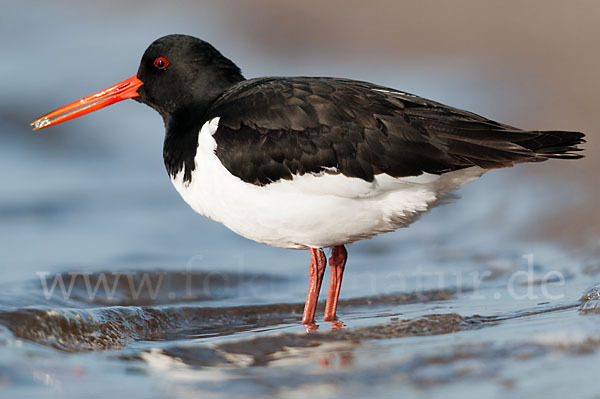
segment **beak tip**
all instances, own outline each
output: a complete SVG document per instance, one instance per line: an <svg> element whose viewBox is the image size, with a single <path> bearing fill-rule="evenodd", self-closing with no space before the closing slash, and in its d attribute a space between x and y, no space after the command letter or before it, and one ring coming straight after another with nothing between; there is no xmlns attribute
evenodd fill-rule
<svg viewBox="0 0 600 399"><path fill-rule="evenodd" d="M36 131L41 129L51 124L51 122L49 119L45 118L41 119L39 119L31 123L30 122L30 126L33 126L33 130Z"/></svg>

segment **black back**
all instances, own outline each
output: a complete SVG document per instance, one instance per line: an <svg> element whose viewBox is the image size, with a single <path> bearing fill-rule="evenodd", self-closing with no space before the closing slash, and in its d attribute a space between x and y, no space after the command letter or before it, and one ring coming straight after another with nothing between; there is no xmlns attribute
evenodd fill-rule
<svg viewBox="0 0 600 399"><path fill-rule="evenodd" d="M424 172L438 174L476 165L487 169L511 166L518 162L538 161L550 158L579 158L575 145L582 142L583 134L575 132L554 132L524 131L492 121L472 113L453 108L410 94L364 82L331 78L296 77L292 78L265 78L248 80L237 84L228 90L213 103L207 113L206 118L220 117L219 127L214 136L217 143L217 156L231 173L246 182L261 185L307 173L337 173L372 181L375 175L383 173L396 177L417 176Z"/></svg>

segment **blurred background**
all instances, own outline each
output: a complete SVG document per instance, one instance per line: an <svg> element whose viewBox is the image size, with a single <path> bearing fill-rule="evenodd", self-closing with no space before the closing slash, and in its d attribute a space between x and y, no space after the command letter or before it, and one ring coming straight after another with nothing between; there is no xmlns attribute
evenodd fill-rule
<svg viewBox="0 0 600 399"><path fill-rule="evenodd" d="M348 77L398 88L526 129L553 129L576 130L587 133L586 159L575 162L549 162L493 173L497 181L465 199L473 204L489 203L487 219L476 221L484 226L510 216L516 234L531 240L545 240L576 247L598 247L600 213L595 210L600 198L596 97L600 91L600 29L600 5L594 0L569 3L557 0L500 2L472 0L414 2L410 1L319 1L291 2L267 1L109 1L97 3L60 1L18 1L4 6L0 24L1 42L0 145L0 247L4 272L57 264L102 262L113 258L195 255L204 235L184 244L182 230L209 232L222 243L241 240L217 225L191 214L172 188L163 167L161 153L163 130L161 118L148 107L129 101L40 133L30 132L29 122L50 110L135 74L143 50L155 39L168 33L185 33L208 40L241 67L246 77L277 75L306 75ZM528 216L519 221L511 212Z"/></svg>
<svg viewBox="0 0 600 399"><path fill-rule="evenodd" d="M433 210L409 228L352 245L342 298L366 296L399 290L389 281L390 272L412 272L415 265L425 265L425 270L492 270L496 275L522 269L522 254L534 253L539 270L563 270L568 282L563 286L567 299L578 300L600 271L600 120L597 97L600 92L600 1L5 1L0 17L0 343L12 342L3 326L19 337L27 332L47 331L26 339L46 344L61 337L44 318L33 322L27 306L49 307L64 313L63 302L41 301L38 272L190 270L264 273L286 278L270 290L254 290L245 297L194 305L203 312L204 306L239 306L247 303L300 303L305 296L308 254L305 251L280 250L251 242L194 213L176 194L162 165L163 120L152 109L129 100L55 127L33 133L29 125L32 120L64 104L135 75L143 51L156 38L176 32L204 38L240 66L246 78L274 75L334 76L363 80L411 92L527 130L572 130L586 132L585 160L551 161L487 173L483 178L460 189L461 200ZM584 326L575 336L600 342L597 326L575 312L486 331L480 335L451 335L436 342L411 338L416 352L408 354L404 340L386 348L385 363L413 372L415 363L401 363L430 350L433 359L451 343L507 342L493 357L475 358L499 374L494 387L502 392L516 381L527 397L548 397L578 378L590 375L587 391L594 392L596 355L588 367L577 358L540 375L537 355L514 368L513 349L555 326ZM82 370L93 370L97 380L71 385L72 397L89 393L94 383L103 390L117 389L113 374L131 369L109 356L64 358L45 349L27 347L41 369L32 370L19 345L13 345L0 366L0 388L5 380L70 384ZM415 305L412 316L447 311L469 314L522 310L539 305L538 301L446 301L446 305ZM345 312L350 327L380 323L390 315L403 314L407 308L374 305L363 313ZM166 336L151 326L148 339L167 339L165 344L144 343L133 337L128 360L143 358L158 345L188 343L197 335ZM381 359L370 345L356 355L365 374L350 374L349 380L369 389L372 364L366 359ZM98 303L68 302L69 308L111 322L111 317L122 317ZM136 375L152 373L141 366L127 380L131 393L140 393ZM67 345L85 335L63 330L67 350L94 350L99 347L72 348ZM265 374L265 392L271 392L285 374ZM302 331L294 314L274 328ZM109 338L129 334L120 320ZM574 337L569 331L555 340L564 348ZM75 325L72 314L54 326ZM144 380L150 395L162 390ZM472 375L444 369L445 376ZM414 279L399 291L415 290ZM488 290L502 284L491 277ZM9 317L7 312L20 306L26 306ZM197 394L197 386L180 396ZM491 388L483 379L481 393ZM457 383L473 388L469 380ZM437 391L442 397L449 397L444 389ZM257 334L251 322L248 333ZM326 389L331 380L320 380ZM413 373L419 391L419 376Z"/></svg>

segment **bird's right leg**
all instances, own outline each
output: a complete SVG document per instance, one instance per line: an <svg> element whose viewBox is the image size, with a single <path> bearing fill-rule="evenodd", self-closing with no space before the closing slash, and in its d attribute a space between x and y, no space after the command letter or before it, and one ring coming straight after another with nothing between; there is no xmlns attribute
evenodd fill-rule
<svg viewBox="0 0 600 399"><path fill-rule="evenodd" d="M311 248L310 251L311 255L311 259L309 267L309 287L302 320L302 324L306 325L310 325L314 324L314 317L316 310L317 303L327 261L326 257L322 249L315 249Z"/></svg>
<svg viewBox="0 0 600 399"><path fill-rule="evenodd" d="M336 313L343 275L347 258L347 251L343 245L332 247L332 255L329 260L331 272L330 284L327 299L324 318L325 321L334 321L336 318Z"/></svg>

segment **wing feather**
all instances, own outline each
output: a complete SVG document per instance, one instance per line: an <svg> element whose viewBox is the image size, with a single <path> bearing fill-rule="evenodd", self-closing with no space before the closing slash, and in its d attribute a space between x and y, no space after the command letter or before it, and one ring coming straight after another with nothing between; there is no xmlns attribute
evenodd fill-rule
<svg viewBox="0 0 600 399"><path fill-rule="evenodd" d="M267 78L244 81L224 93L212 106L206 118L220 117L219 126L214 136L217 143L217 155L229 172L247 182L262 185L308 173L339 173L373 182L375 175L382 173L395 177L417 176L425 172L439 174L476 165L487 169L511 166L515 163L542 160L550 157L577 158L576 145L583 142L583 134L576 132L555 132L525 131L493 121L472 113L454 108L410 94L364 82L340 79L299 77L295 78Z"/></svg>

